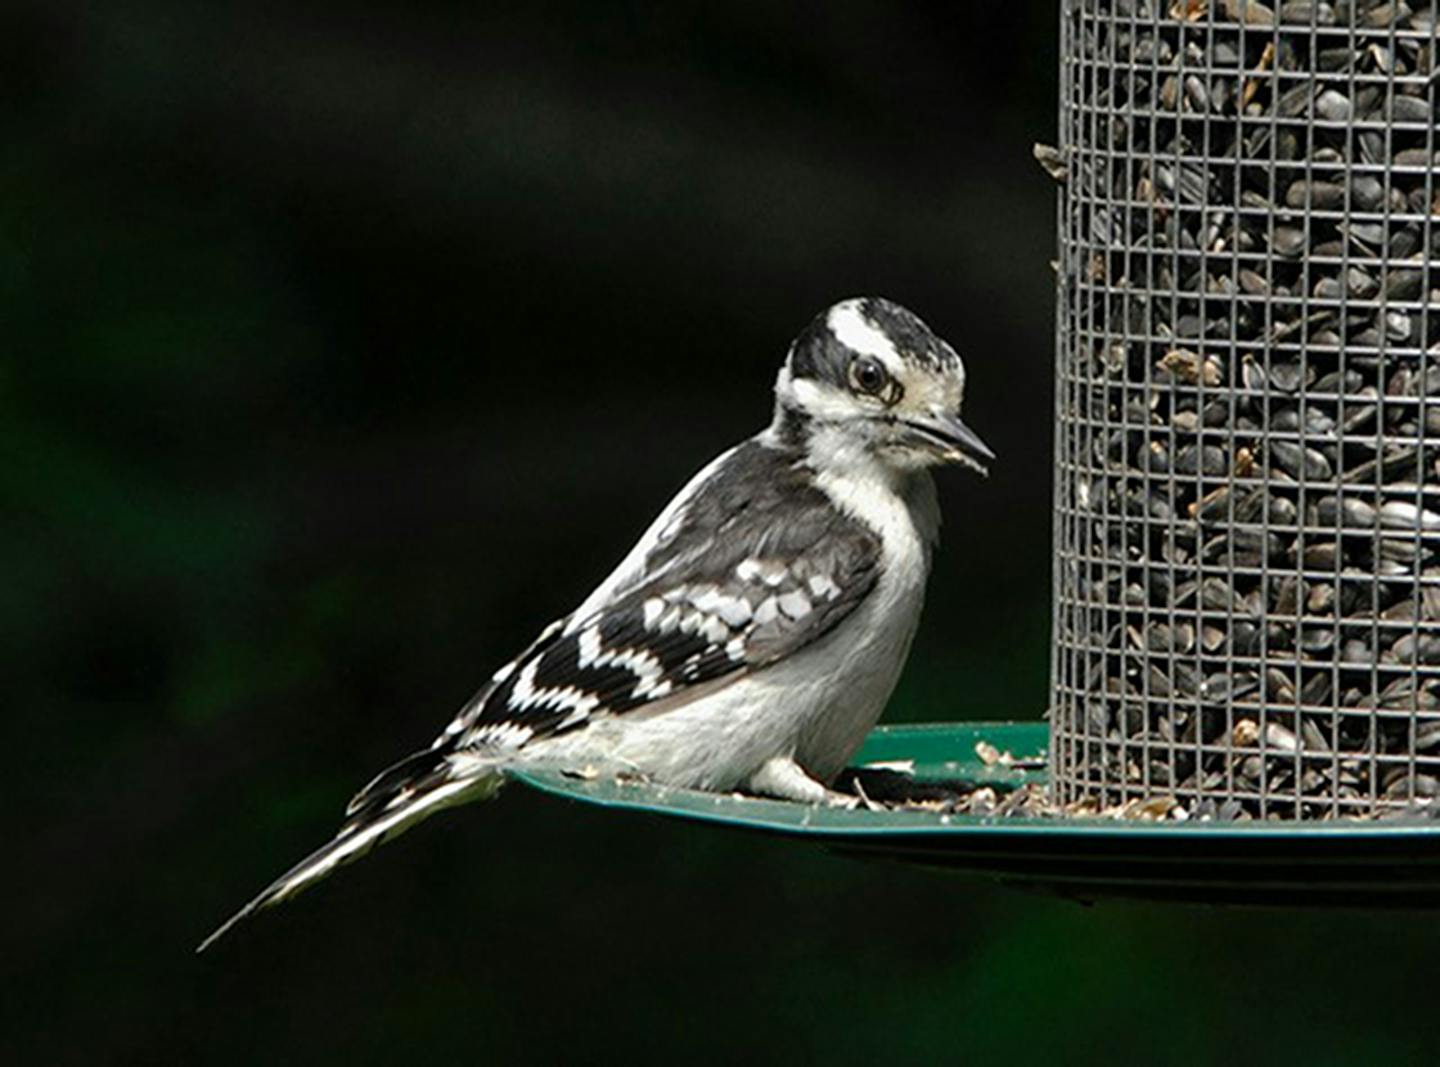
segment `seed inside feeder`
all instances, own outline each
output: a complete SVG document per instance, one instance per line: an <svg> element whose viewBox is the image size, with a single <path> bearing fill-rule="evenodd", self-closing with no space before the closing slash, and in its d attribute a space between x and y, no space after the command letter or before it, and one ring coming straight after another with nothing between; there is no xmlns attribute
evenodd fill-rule
<svg viewBox="0 0 1440 1067"><path fill-rule="evenodd" d="M1437 27L1433 12L1375 0L1292 0L1277 7L1248 0L1065 0L1062 147L1037 153L1061 185L1058 529L1053 730L1057 802L1105 810L1167 798L1183 813L1274 818L1365 816L1440 802L1440 769L1440 267Z"/></svg>

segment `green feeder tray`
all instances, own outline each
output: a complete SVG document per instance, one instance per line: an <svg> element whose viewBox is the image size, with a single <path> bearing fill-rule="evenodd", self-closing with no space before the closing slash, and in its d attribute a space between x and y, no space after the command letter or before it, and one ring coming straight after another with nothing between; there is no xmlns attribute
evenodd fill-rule
<svg viewBox="0 0 1440 1067"><path fill-rule="evenodd" d="M1440 820L1299 822L1229 821L1164 822L1023 815L992 816L945 814L923 810L847 810L601 778L590 780L533 771L516 777L541 791L580 802L813 841L841 854L943 868L1087 901L1111 896L1201 903L1263 905L1440 906ZM1044 723L995 722L878 727L853 761L859 769L903 766L916 782L991 784L999 791L1028 783L1043 783L1047 728ZM975 750L981 741L1014 755L1021 766L982 762Z"/></svg>

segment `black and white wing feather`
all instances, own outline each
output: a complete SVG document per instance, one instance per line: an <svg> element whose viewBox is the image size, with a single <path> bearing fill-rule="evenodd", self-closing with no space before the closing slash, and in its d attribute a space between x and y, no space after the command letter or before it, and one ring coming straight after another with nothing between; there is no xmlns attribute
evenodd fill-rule
<svg viewBox="0 0 1440 1067"><path fill-rule="evenodd" d="M877 533L839 509L814 483L798 452L752 440L722 457L680 494L617 572L575 613L554 623L473 698L434 744L382 772L351 801L336 838L291 868L202 943L202 950L248 915L289 898L442 808L493 794L500 787L509 756L533 741L584 728L598 718L648 710L659 712L782 659L823 637L864 601L876 584L881 548Z"/></svg>
<svg viewBox="0 0 1440 1067"><path fill-rule="evenodd" d="M636 559L608 582L603 599L552 625L526 652L506 667L466 707L437 744L468 750L512 749L541 738L581 728L596 718L680 703L708 682L761 669L826 635L871 592L878 577L879 535L840 509L814 483L796 452L751 440L728 454L673 505Z"/></svg>

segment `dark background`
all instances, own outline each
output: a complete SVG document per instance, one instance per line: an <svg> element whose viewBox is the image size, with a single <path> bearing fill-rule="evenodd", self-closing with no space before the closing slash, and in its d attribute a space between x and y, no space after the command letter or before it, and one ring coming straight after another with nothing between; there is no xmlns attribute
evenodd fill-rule
<svg viewBox="0 0 1440 1067"><path fill-rule="evenodd" d="M473 688L542 624L579 601L694 468L768 419L770 383L790 337L821 307L845 295L881 293L913 307L968 357L971 423L1001 454L993 479L943 478L947 531L923 628L889 720L1039 717L1045 705L1049 582L1053 187L1029 157L1033 140L1053 140L1056 44L1052 3L848 4L262 3L49 0L0 6L0 643L10 724L2 1039L14 1063L439 1063L509 1061L857 1061L1432 1062L1436 921L1420 915L1254 913L1105 905L1090 910L903 868L861 865L793 844L577 808L521 790L431 823L196 960L194 942L267 880L331 833L345 798L375 770L427 741Z"/></svg>

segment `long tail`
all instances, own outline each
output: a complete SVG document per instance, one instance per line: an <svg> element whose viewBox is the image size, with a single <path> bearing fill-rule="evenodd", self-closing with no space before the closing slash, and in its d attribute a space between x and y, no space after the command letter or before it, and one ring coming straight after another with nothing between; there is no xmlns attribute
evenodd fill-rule
<svg viewBox="0 0 1440 1067"><path fill-rule="evenodd" d="M358 858L444 808L493 796L503 784L504 776L498 766L467 761L461 770L448 753L434 748L418 752L381 773L349 802L346 820L333 839L287 871L206 938L195 951L203 952L237 924L262 910L288 900L334 872L339 867Z"/></svg>

